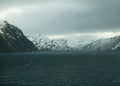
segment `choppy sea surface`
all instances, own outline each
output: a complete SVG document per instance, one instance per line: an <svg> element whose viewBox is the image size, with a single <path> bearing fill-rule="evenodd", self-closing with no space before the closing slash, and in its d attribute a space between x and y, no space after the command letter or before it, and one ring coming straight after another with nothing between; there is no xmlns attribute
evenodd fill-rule
<svg viewBox="0 0 120 86"><path fill-rule="evenodd" d="M120 52L111 52L93 53L67 52L41 52L39 53L1 53L0 56L0 86L120 86Z"/></svg>

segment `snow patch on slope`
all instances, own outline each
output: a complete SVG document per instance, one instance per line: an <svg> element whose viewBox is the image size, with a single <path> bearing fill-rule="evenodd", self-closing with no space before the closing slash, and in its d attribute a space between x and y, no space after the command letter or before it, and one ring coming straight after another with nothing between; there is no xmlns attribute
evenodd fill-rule
<svg viewBox="0 0 120 86"><path fill-rule="evenodd" d="M46 36L42 35L36 35L34 36L30 36L28 37L36 46L39 50L45 50L60 51L67 51L78 50L83 46L91 42L92 41L83 41L76 39L50 39Z"/></svg>
<svg viewBox="0 0 120 86"><path fill-rule="evenodd" d="M6 25L5 21L0 21L0 33L3 34L3 27L4 29Z"/></svg>
<svg viewBox="0 0 120 86"><path fill-rule="evenodd" d="M82 47L81 50L90 51L109 51L118 50L120 47L120 36L117 36L115 37L103 39L100 39L91 43L88 44Z"/></svg>
<svg viewBox="0 0 120 86"><path fill-rule="evenodd" d="M116 36L111 38L106 38L95 40L89 40L83 41L79 39L50 39L46 36L38 35L40 36L33 37L32 42L33 40L33 43L37 46L39 50L45 50L60 51L71 51L75 50L80 51L112 51L119 50L120 48L120 36Z"/></svg>

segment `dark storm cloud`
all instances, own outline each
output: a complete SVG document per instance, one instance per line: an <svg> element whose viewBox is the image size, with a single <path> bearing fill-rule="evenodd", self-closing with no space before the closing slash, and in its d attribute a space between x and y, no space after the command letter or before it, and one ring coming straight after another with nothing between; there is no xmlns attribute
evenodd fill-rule
<svg viewBox="0 0 120 86"><path fill-rule="evenodd" d="M16 7L14 6L23 7L26 12L21 16L15 19L14 18L14 17L7 19L10 21L16 24L21 27L22 27L25 32L28 32L28 29L32 34L32 32L37 33L64 33L83 32L101 32L110 31L108 32L116 31L120 31L120 10L119 12L120 4L120 0L18 0L4 0L0 1L0 8L3 9L10 7Z"/></svg>

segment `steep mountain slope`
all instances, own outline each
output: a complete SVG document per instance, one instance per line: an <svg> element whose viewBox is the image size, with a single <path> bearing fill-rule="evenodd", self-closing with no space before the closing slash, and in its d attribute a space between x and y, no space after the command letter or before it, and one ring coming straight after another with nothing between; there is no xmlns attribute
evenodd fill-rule
<svg viewBox="0 0 120 86"><path fill-rule="evenodd" d="M38 35L38 36L30 38L36 46L40 51L69 51L73 49L68 45L68 40L62 39L58 39L52 40L46 37L47 36Z"/></svg>
<svg viewBox="0 0 120 86"><path fill-rule="evenodd" d="M4 22L0 22L0 52L23 52L36 51L37 49L32 42L25 37L23 33L20 29L17 29L19 28L15 26L10 24L6 21L2 21Z"/></svg>

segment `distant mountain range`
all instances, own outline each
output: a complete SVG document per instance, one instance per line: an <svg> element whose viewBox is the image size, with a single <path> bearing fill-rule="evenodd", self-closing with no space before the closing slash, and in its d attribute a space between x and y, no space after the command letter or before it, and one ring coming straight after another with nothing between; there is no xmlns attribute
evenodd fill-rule
<svg viewBox="0 0 120 86"><path fill-rule="evenodd" d="M81 47L81 50L86 51L120 51L120 36L116 36L116 37L109 38L101 39L95 41L85 45Z"/></svg>
<svg viewBox="0 0 120 86"><path fill-rule="evenodd" d="M71 43L73 42L66 39L55 39L53 40L52 38L52 40L44 36L40 35L39 35L35 37L32 37L30 38L36 46L40 51L44 50L45 51L120 51L120 36L118 36L110 38L106 38L97 40L90 42L84 42L78 41L75 45L75 43ZM72 46L70 45L72 44Z"/></svg>
<svg viewBox="0 0 120 86"><path fill-rule="evenodd" d="M27 52L36 51L37 49L34 45L30 40L25 37L27 36L24 36L23 32L17 27L11 24L10 25L7 21L4 21L0 22L0 52Z"/></svg>
<svg viewBox="0 0 120 86"><path fill-rule="evenodd" d="M13 25L8 23L7 21L2 21L4 22L0 22L0 52L30 52L35 51L33 52L40 51L54 51L52 52L61 51L80 51L78 52L83 51L120 51L120 36L116 36L111 38L106 38L97 40L90 42L86 42L88 43L84 42L80 41L80 40L75 43L73 42L75 41L71 41L68 39L50 39L45 36L40 35L36 36L30 36L27 38L19 28Z"/></svg>

